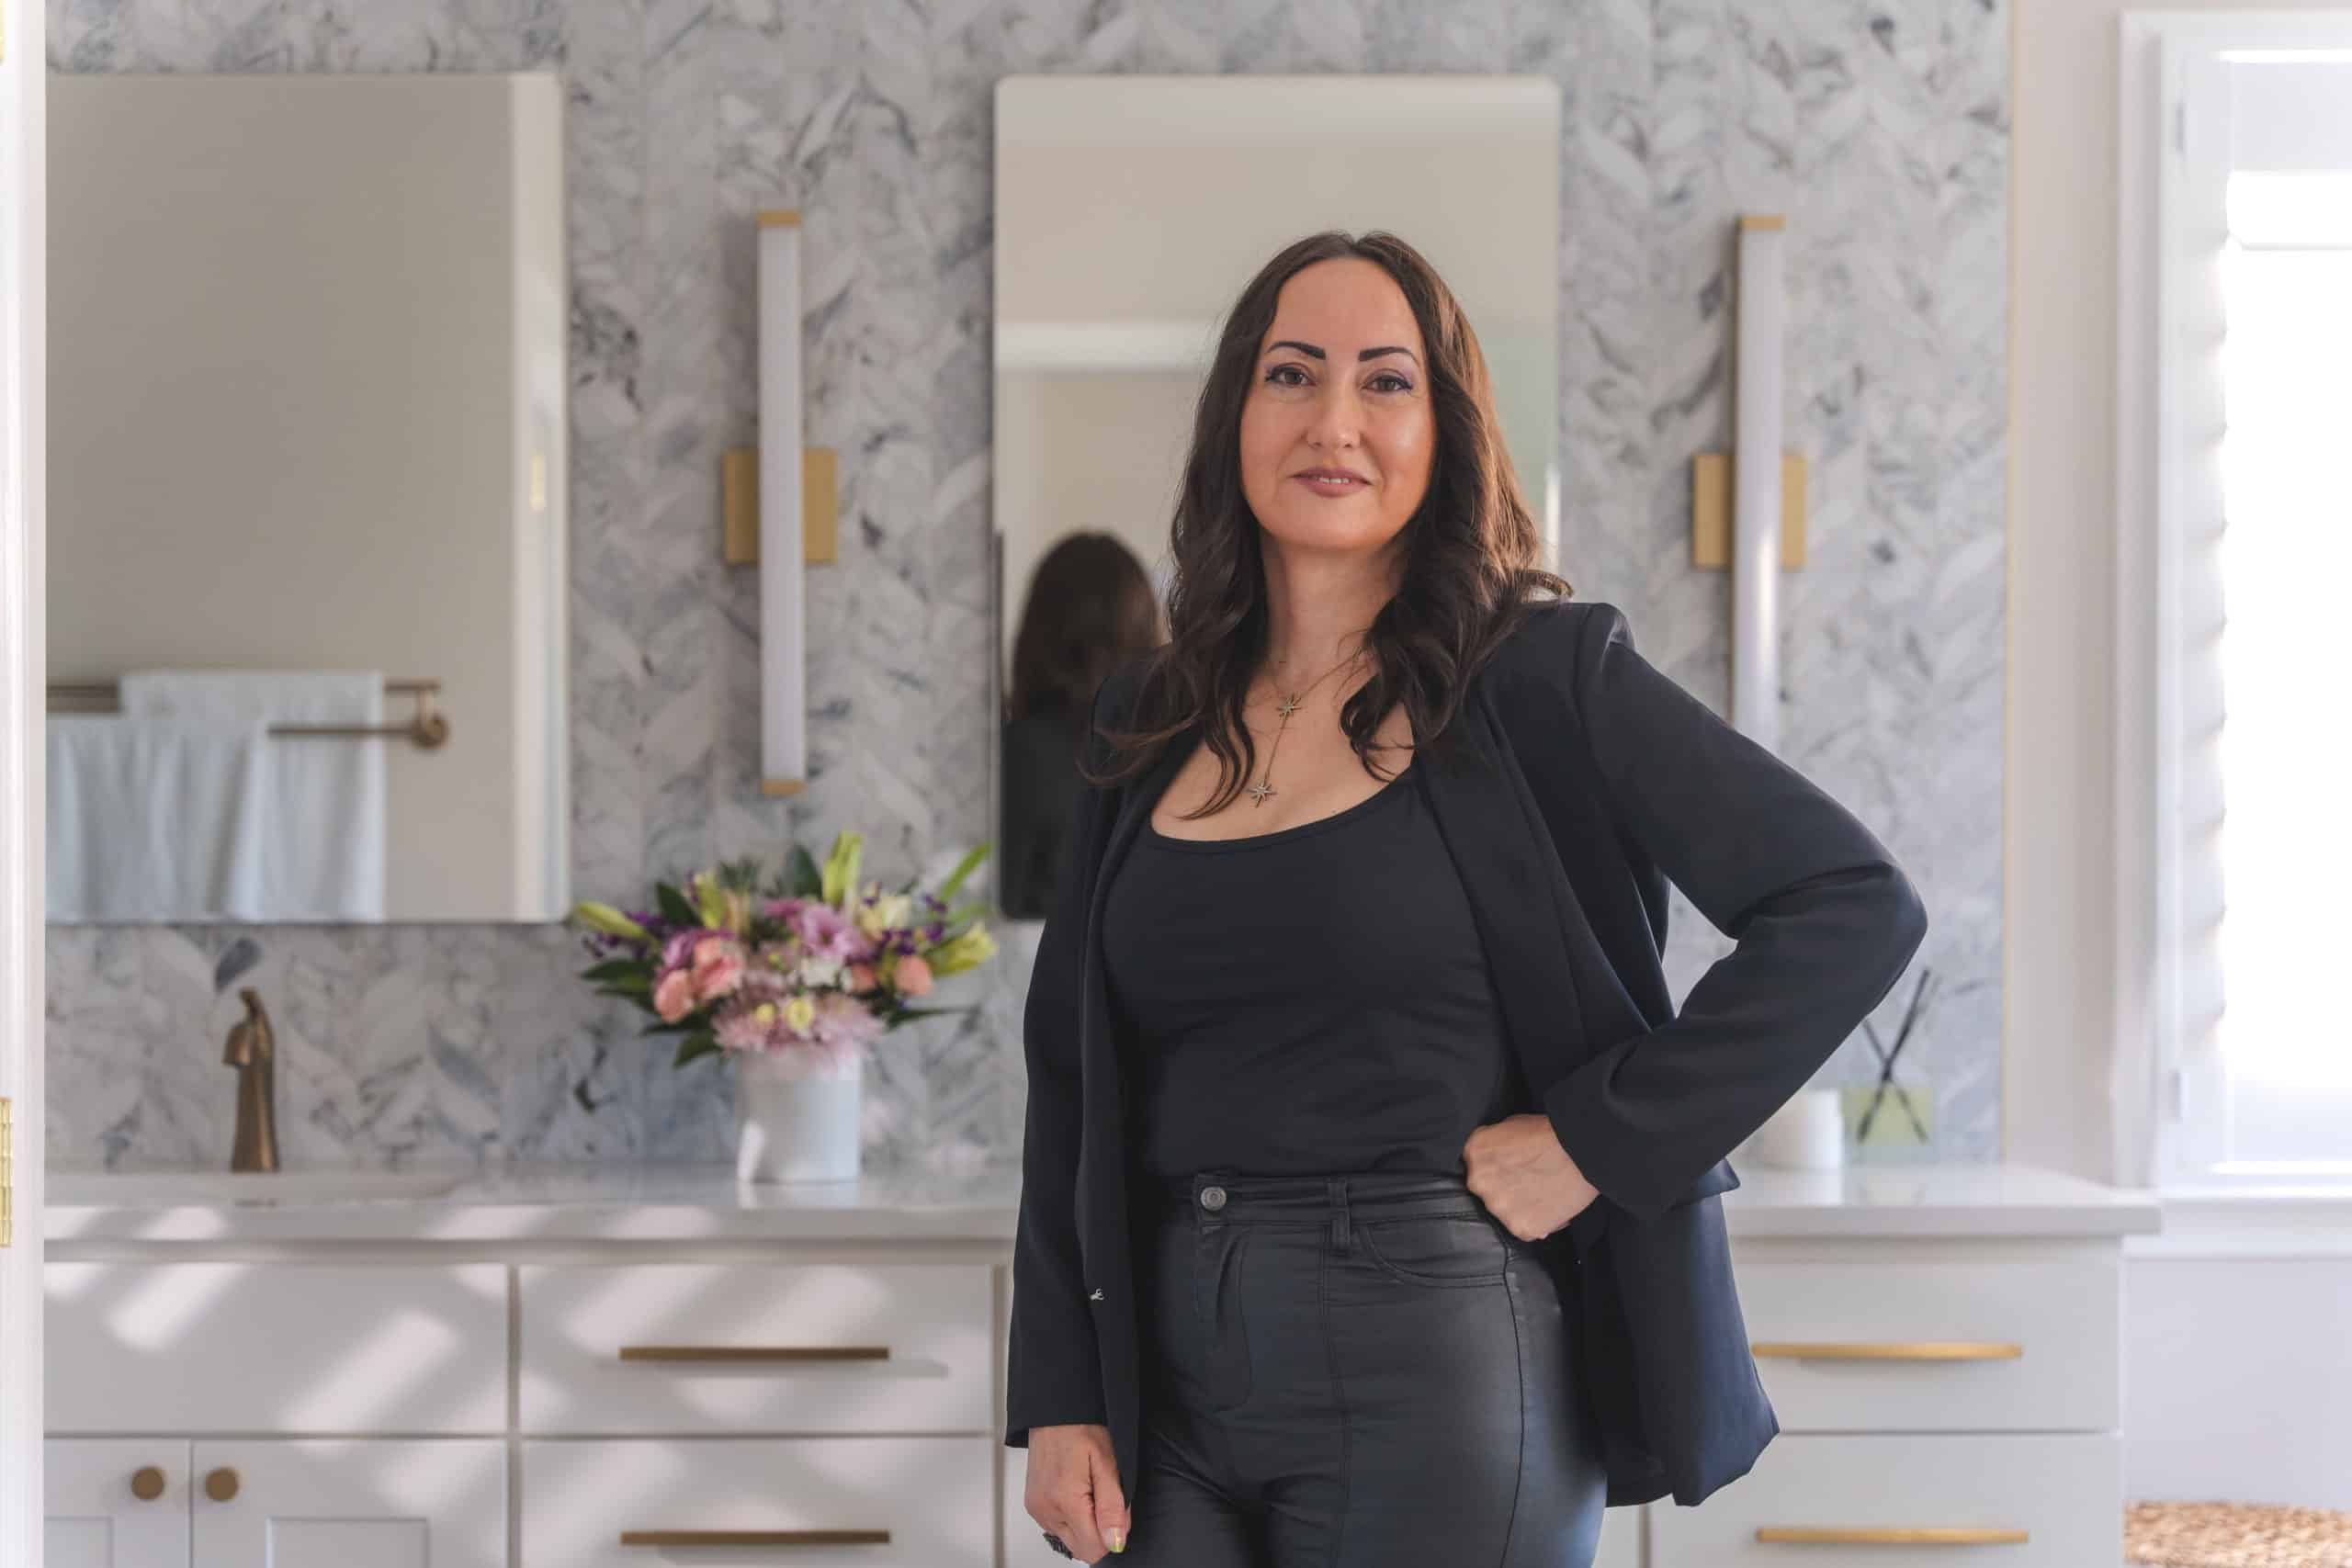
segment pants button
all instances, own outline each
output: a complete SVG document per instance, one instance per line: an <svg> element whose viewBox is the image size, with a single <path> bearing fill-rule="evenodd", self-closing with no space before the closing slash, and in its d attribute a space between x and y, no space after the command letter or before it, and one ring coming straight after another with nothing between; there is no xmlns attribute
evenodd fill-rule
<svg viewBox="0 0 2352 1568"><path fill-rule="evenodd" d="M1202 1190L1200 1196L1202 1205L1212 1212L1221 1210L1227 1201L1227 1190L1218 1185L1209 1185Z"/></svg>

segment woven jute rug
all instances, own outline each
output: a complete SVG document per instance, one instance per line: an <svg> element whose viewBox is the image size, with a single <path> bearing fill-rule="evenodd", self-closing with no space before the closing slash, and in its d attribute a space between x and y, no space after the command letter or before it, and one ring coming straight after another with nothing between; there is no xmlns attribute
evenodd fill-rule
<svg viewBox="0 0 2352 1568"><path fill-rule="evenodd" d="M2352 1513L2290 1506L2216 1502L2141 1502L2126 1506L2125 1562L2148 1568L2352 1568Z"/></svg>

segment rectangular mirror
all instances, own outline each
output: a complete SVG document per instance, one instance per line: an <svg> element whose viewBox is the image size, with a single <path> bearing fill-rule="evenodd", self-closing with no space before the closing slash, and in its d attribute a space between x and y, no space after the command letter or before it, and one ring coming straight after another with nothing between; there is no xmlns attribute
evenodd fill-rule
<svg viewBox="0 0 2352 1568"><path fill-rule="evenodd" d="M500 75L52 75L49 85L50 188L49 917L59 923L554 921L569 908L566 671L566 285L560 87L553 73Z"/></svg>
<svg viewBox="0 0 2352 1568"><path fill-rule="evenodd" d="M1000 721L990 810L999 829L995 891L1004 919L1042 919L1059 869L1061 831L1076 797L1075 723L1025 696L1014 653L1024 634L1046 644L1125 624L1143 578L1154 607L1165 602L1168 539L1198 393L1226 312L1255 273L1287 243L1324 229L1391 231L1427 256L1462 300L1488 363L1508 447L1555 563L1560 90L1544 77L1418 76L1004 77L996 96L995 328L992 449L998 649L990 701Z"/></svg>

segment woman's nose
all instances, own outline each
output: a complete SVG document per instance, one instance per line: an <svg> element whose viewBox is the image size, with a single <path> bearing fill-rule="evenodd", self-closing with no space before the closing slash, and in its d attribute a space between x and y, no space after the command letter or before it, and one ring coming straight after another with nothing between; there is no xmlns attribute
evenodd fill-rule
<svg viewBox="0 0 2352 1568"><path fill-rule="evenodd" d="M1312 443L1323 450L1354 446L1361 440L1361 408L1352 388L1341 387L1329 391L1318 400L1310 433Z"/></svg>

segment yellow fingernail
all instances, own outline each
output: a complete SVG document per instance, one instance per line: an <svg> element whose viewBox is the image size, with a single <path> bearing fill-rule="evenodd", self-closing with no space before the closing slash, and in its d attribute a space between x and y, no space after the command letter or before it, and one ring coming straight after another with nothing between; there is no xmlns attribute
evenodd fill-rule
<svg viewBox="0 0 2352 1568"><path fill-rule="evenodd" d="M1114 1528L1110 1533L1110 1543L1114 1553L1120 1553L1124 1551L1125 1548L1124 1531Z"/></svg>

